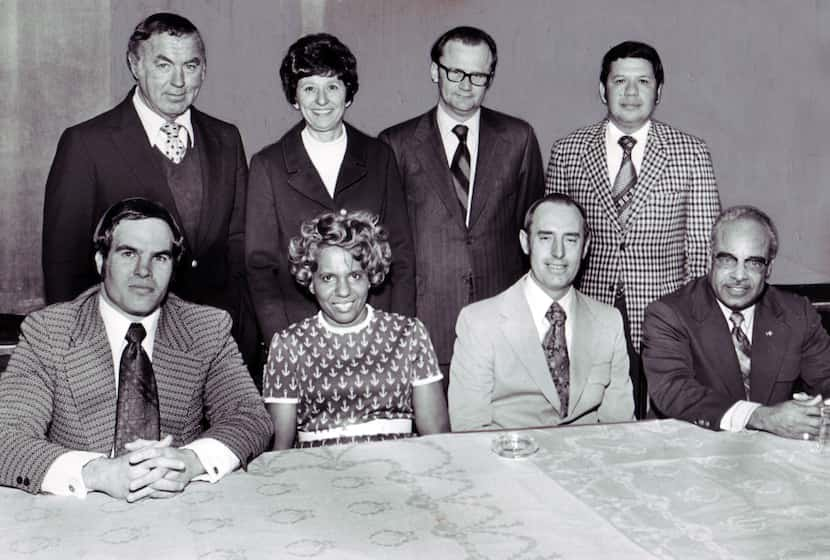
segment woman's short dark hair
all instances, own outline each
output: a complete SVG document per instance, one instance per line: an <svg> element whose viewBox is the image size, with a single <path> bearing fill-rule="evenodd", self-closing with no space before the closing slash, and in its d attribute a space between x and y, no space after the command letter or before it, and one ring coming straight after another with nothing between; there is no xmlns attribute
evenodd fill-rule
<svg viewBox="0 0 830 560"><path fill-rule="evenodd" d="M651 63L656 82L658 87L664 83L664 69L659 55L654 47L645 43L636 41L625 41L614 46L603 56L600 78L600 83L605 85L610 72L611 64L616 60L627 58L638 58L647 60Z"/></svg>
<svg viewBox="0 0 830 560"><path fill-rule="evenodd" d="M172 255L174 262L178 263L184 249L184 237L182 231L173 216L163 205L145 198L136 197L122 200L112 205L100 218L93 235L93 244L95 252L100 253L105 260L108 256L112 243L114 230L120 222L127 220L138 220L155 218L163 221L170 227L173 237Z"/></svg>
<svg viewBox="0 0 830 560"><path fill-rule="evenodd" d="M303 78L314 76L332 76L341 80L346 88L346 103L351 103L359 88L356 59L348 47L334 36L326 33L305 35L290 46L282 62L279 72L284 92L289 104L294 105L296 101L296 92L299 81Z"/></svg>
<svg viewBox="0 0 830 560"><path fill-rule="evenodd" d="M391 257L391 248L385 228L379 225L377 216L365 211L356 211L348 212L342 210L338 212L327 212L302 223L300 236L292 238L289 245L289 259L291 263L291 272L297 282L304 287L308 287L317 268L317 259L321 250L327 247L339 247L351 253L367 273L371 286L375 287L383 282L390 269Z"/></svg>

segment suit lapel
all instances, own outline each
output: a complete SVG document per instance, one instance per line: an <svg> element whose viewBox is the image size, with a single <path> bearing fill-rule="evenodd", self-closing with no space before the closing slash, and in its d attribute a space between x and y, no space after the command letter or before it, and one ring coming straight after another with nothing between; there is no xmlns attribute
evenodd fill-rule
<svg viewBox="0 0 830 560"><path fill-rule="evenodd" d="M503 305L499 313L500 317L499 321L504 338L525 369L526 374L537 384L541 392L556 410L561 413L561 404L546 361L524 292L524 277L507 290L502 301Z"/></svg>
<svg viewBox="0 0 830 560"><path fill-rule="evenodd" d="M201 356L195 356L190 350L192 346L192 335L180 313L181 299L169 296L162 309L155 340L153 354L153 369L157 384L162 418L162 428L179 440L187 420L191 394L202 378L201 363Z"/></svg>
<svg viewBox="0 0 830 560"><path fill-rule="evenodd" d="M89 449L105 452L109 452L113 446L116 417L116 403L117 397L114 371L111 350L103 323L98 310L98 288L87 292L88 296L79 307L76 322L71 332L68 352L64 358L66 378L73 396L81 425L87 430Z"/></svg>
<svg viewBox="0 0 830 560"><path fill-rule="evenodd" d="M780 374L784 351L788 346L789 338L791 333L790 328L783 320L783 312L771 296L765 294L756 305L753 332L751 356L750 391L752 401L765 403L769 401L775 382Z"/></svg>
<svg viewBox="0 0 830 560"><path fill-rule="evenodd" d="M480 119L477 162L470 214L470 230L475 225L493 192L497 186L496 180L498 176L495 168L502 160L498 155L506 152L508 148L500 130L495 125L488 111L482 108Z"/></svg>
<svg viewBox="0 0 830 560"><path fill-rule="evenodd" d="M585 303L583 297L577 290L573 289L573 301L571 313L567 319L571 324L571 349L569 353L570 367L569 411L576 410L586 385L592 367L591 358L594 354L592 346L597 334L593 328L594 320L591 310Z"/></svg>
<svg viewBox="0 0 830 560"><path fill-rule="evenodd" d="M667 157L660 130L661 123L652 120L648 135L642 164L631 203L629 217L627 223L631 223L635 219L638 212L645 204L663 173L667 162Z"/></svg>
<svg viewBox="0 0 830 560"><path fill-rule="evenodd" d="M611 196L611 187L609 179L605 140L606 121L603 121L596 129L594 137L588 142L582 155L581 162L584 171L595 187L593 193L597 197L607 216L618 230L622 229L619 222L617 209Z"/></svg>
<svg viewBox="0 0 830 560"><path fill-rule="evenodd" d="M699 354L712 361L708 369L721 373L712 380L723 384L722 389L736 400L742 400L746 398L739 365L729 326L706 279L702 278L696 281L697 285L692 297L692 316L697 322L698 336L701 346Z"/></svg>
<svg viewBox="0 0 830 560"><path fill-rule="evenodd" d="M225 167L225 155L220 138L209 127L205 126L201 113L196 108L191 108L191 115L195 138L195 147L199 154L203 190L203 194L197 235L190 250L199 255L201 247L206 246L206 240L210 238L210 229L219 222L211 218L215 208L221 207L221 189L215 187L228 180L222 172ZM230 182L235 185L235 178L231 177Z"/></svg>
<svg viewBox="0 0 830 560"><path fill-rule="evenodd" d="M325 187L319 174L310 159L302 143L301 132L304 126L304 122L300 122L288 133L282 145L289 185L297 191L326 208L334 209L334 202Z"/></svg>
<svg viewBox="0 0 830 560"><path fill-rule="evenodd" d="M338 175L333 198L338 199L342 192L348 189L366 176L367 172L368 147L367 138L362 134L352 127L343 123L346 128L347 140L347 145L343 160Z"/></svg>
<svg viewBox="0 0 830 560"><path fill-rule="evenodd" d="M455 223L466 230L465 217L462 213L461 207L455 193L444 147L437 124L436 110L435 108L421 117L414 134L415 147L414 152L428 179L426 183L432 189L453 217Z"/></svg>

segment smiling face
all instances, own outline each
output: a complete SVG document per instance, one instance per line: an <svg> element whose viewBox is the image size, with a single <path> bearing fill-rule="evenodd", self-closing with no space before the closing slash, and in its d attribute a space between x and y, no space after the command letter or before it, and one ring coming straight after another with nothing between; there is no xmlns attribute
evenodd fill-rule
<svg viewBox="0 0 830 560"><path fill-rule="evenodd" d="M529 231L520 230L520 243L525 254L529 255L531 267L531 276L542 289L556 301L565 294L577 275L581 261L587 252L588 242L585 237L583 219L578 209L571 205L555 202L543 202L534 211Z"/></svg>
<svg viewBox="0 0 830 560"><path fill-rule="evenodd" d="M624 58L615 60L611 63L607 79L605 84L600 84L600 96L603 102L607 104L608 110L608 118L622 131L629 134L633 133L642 128L650 118L660 100L662 85L658 86L651 63L647 60L640 58Z"/></svg>
<svg viewBox="0 0 830 560"><path fill-rule="evenodd" d="M323 76L316 75L299 79L297 86L295 108L300 111L305 121L309 133L321 142L328 142L340 137L345 111L348 105L346 102L347 88L341 79L333 76Z"/></svg>
<svg viewBox="0 0 830 560"><path fill-rule="evenodd" d="M137 82L140 95L151 110L170 122L183 113L195 102L205 76L206 69L201 39L195 34L176 36L166 33L156 33L139 45L137 55L129 57L130 68Z"/></svg>
<svg viewBox="0 0 830 560"><path fill-rule="evenodd" d="M174 264L173 254L173 234L170 228L163 220L156 218L125 220L118 223L113 231L111 247L106 257L99 252L95 254L95 260L98 271L103 279L103 297L116 308L133 321L138 321L143 317L149 315L159 307L166 294L172 276Z"/></svg>
<svg viewBox="0 0 830 560"><path fill-rule="evenodd" d="M325 320L336 326L349 326L357 324L365 318L368 312L366 305L370 287L370 282L366 272L350 252L338 246L330 246L320 249L316 259L317 266L308 289L315 295Z"/></svg>
<svg viewBox="0 0 830 560"><path fill-rule="evenodd" d="M749 307L759 299L772 269L772 262L769 258L770 239L766 230L756 221L749 219L739 219L734 221L723 223L719 228L712 249L712 264L709 274L709 282L717 297L724 305L736 311Z"/></svg>
<svg viewBox="0 0 830 560"><path fill-rule="evenodd" d="M474 86L466 76L461 82L451 82L447 77L446 70L440 68L433 62L431 66L431 73L432 81L438 84L439 98L439 103L445 111L456 119L463 122L470 118L479 108L482 104L489 86ZM486 43L468 45L458 40L451 40L446 43L440 61L443 66L452 70L461 70L469 74L490 74L492 65L492 56Z"/></svg>

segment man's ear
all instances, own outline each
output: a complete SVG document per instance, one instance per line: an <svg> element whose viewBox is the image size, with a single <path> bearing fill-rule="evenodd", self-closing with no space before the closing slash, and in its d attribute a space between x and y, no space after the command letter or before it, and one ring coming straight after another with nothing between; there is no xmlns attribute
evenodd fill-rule
<svg viewBox="0 0 830 560"><path fill-rule="evenodd" d="M529 239L528 235L526 231L522 229L519 232L519 238L520 244L525 255L529 255L530 253Z"/></svg>
<svg viewBox="0 0 830 560"><path fill-rule="evenodd" d="M586 237L583 248L581 258L582 259L584 260L588 252L590 244L590 237Z"/></svg>
<svg viewBox="0 0 830 560"><path fill-rule="evenodd" d="M771 259L767 265L766 269L765 278L765 279L769 279L770 276L773 268L774 260L775 259Z"/></svg>
<svg viewBox="0 0 830 560"><path fill-rule="evenodd" d="M430 68L431 81L434 83L438 83L439 77L439 69L436 63L432 61Z"/></svg>
<svg viewBox="0 0 830 560"><path fill-rule="evenodd" d="M601 101L604 105L607 105L607 101L606 90L605 84L604 84L600 82L599 84L599 88L598 90Z"/></svg>
<svg viewBox="0 0 830 560"><path fill-rule="evenodd" d="M661 101L662 98L663 84L660 84L657 89L655 101L655 105L658 105Z"/></svg>
<svg viewBox="0 0 830 560"><path fill-rule="evenodd" d="M96 251L94 258L96 266L97 271L103 279L103 266L104 260L103 256L100 251Z"/></svg>
<svg viewBox="0 0 830 560"><path fill-rule="evenodd" d="M308 288L309 292L313 295L316 295L314 286L313 282L313 278L309 283Z"/></svg>

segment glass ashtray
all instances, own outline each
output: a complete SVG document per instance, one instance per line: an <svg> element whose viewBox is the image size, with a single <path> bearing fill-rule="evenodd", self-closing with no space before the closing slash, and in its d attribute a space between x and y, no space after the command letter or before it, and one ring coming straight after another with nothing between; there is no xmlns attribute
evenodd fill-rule
<svg viewBox="0 0 830 560"><path fill-rule="evenodd" d="M525 458L531 456L537 452L539 448L533 437L523 433L509 432L500 435L493 440L491 447L492 451L501 457L513 459Z"/></svg>

